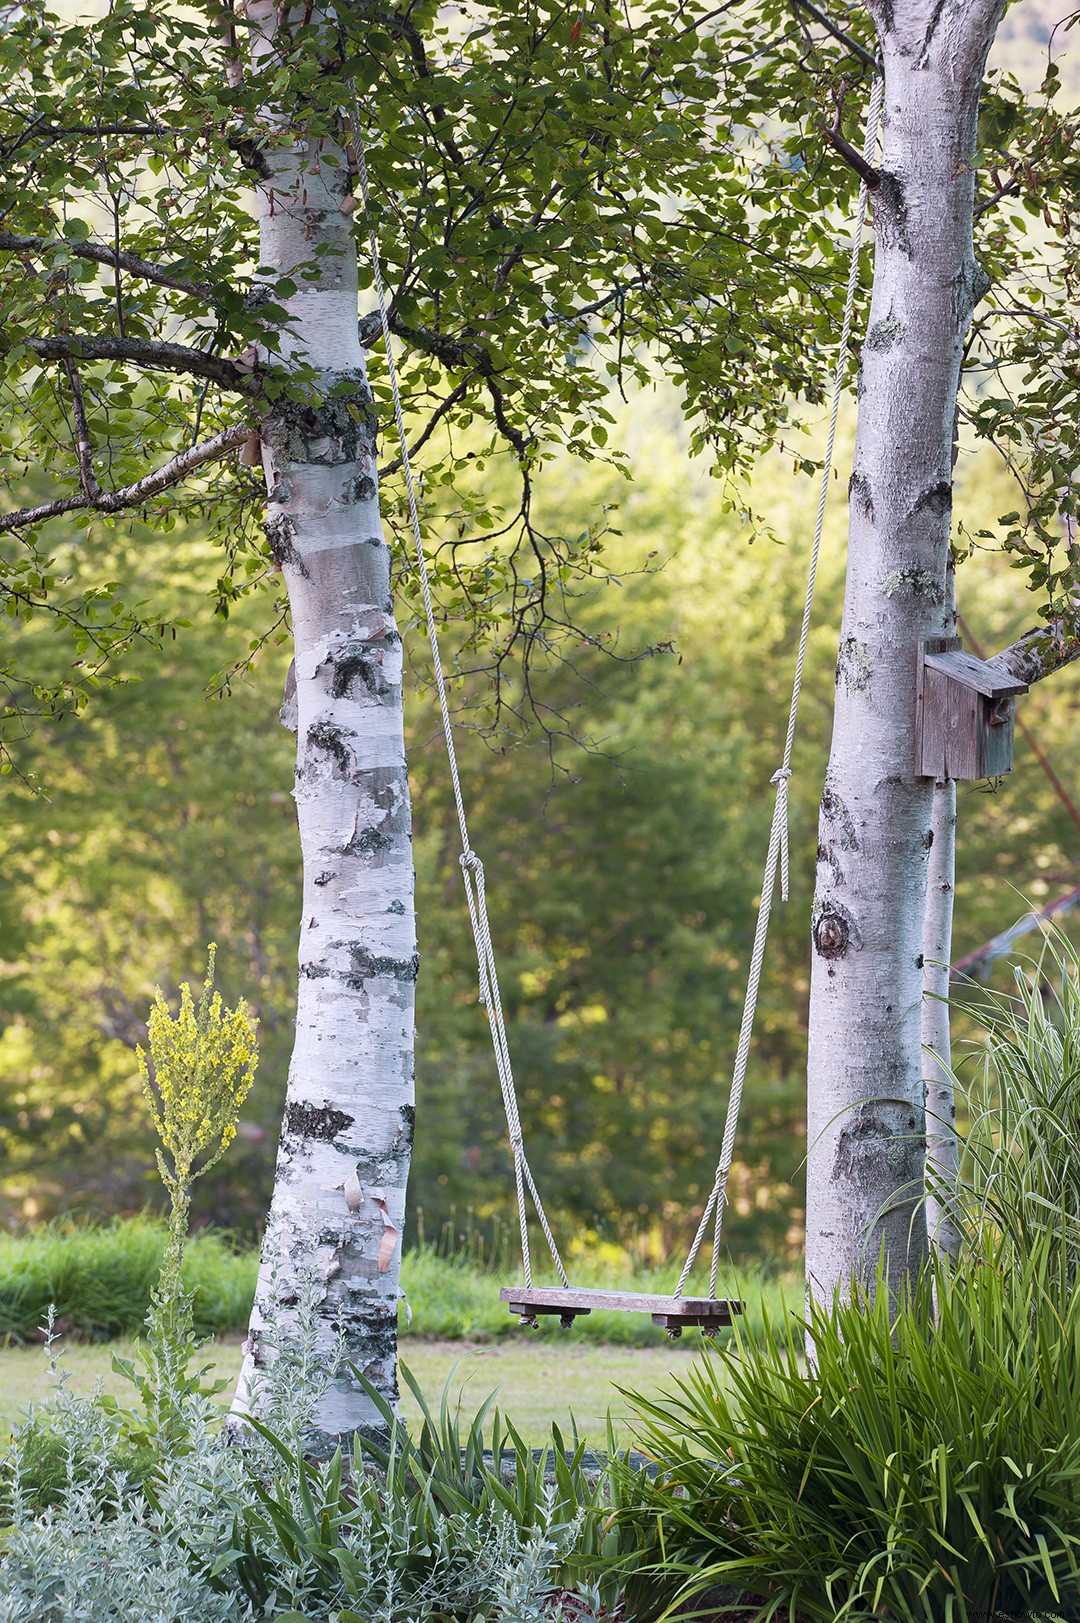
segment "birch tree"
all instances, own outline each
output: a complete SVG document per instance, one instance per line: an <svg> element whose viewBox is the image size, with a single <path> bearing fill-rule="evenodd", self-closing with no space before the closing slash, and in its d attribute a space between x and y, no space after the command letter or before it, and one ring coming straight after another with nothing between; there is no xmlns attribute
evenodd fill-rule
<svg viewBox="0 0 1080 1623"><path fill-rule="evenodd" d="M805 208L805 178L763 141L740 157L734 122L760 99L749 50L731 53L700 12L661 0L632 20L603 7L587 16L549 0L460 10L230 6L146 9L112 0L104 15L70 24L34 2L3 15L1 262L6 400L3 592L9 616L49 615L73 640L72 668L59 683L9 663L9 722L82 704L134 639L176 634L166 610L145 605L139 582L107 580L74 598L65 591L65 557L129 511L162 527L200 517L220 539L223 564L210 596L222 617L240 593L268 587L267 634L288 625L296 646L284 713L297 730L296 798L304 865L296 1037L262 1274L245 1360L241 1402L257 1405L260 1369L305 1303L314 1315L317 1357L344 1356L313 1423L313 1448L376 1422L352 1368L393 1400L398 1270L412 1129L412 997L417 968L402 727L402 656L382 517L398 522L398 456L387 454L381 516L375 418L386 403L385 372L365 370L379 324L360 310L356 174L366 144L417 455L442 611L466 623L458 648L487 690L493 718L537 705L537 670L574 646L573 589L604 574L596 525L567 536L543 534L533 517L532 485L554 441L588 458L605 453L609 389L647 381L657 352L681 380L700 444L731 472L784 432L797 400L816 401L840 272L828 228ZM516 512L493 514L466 475L490 453L511 458L521 498ZM814 188L824 208L851 189L842 170ZM399 559L397 591L412 603L412 576ZM794 96L803 61L796 51L784 68Z"/></svg>
<svg viewBox="0 0 1080 1623"><path fill-rule="evenodd" d="M1000 0L868 0L884 77L884 122L880 157L872 173L875 243L873 294L860 366L858 427L850 486L850 552L837 681L834 735L821 805L809 1035L807 1277L810 1290L826 1295L857 1277L870 1278L881 1251L891 1291L921 1265L927 1244L924 1186L927 1134L920 1016L927 953L948 964L955 790L915 771L915 678L921 642L954 631L949 579L953 456L960 383L975 309L992 284L973 247L979 107L987 56L1004 7ZM1040 679L1080 652L1069 594L1076 562L1067 547L1049 623L997 657L998 668ZM950 1176L949 1097L938 1087L932 1098L934 1156L939 1173ZM1039 492L1043 517L1072 492L1059 467ZM942 1006L926 1033L939 1051L947 1046L947 1014Z"/></svg>
<svg viewBox="0 0 1080 1623"><path fill-rule="evenodd" d="M139 581L109 581L73 597L65 591L65 556L128 511L166 527L183 514L211 525L223 548L211 598L222 616L239 593L268 586L267 634L288 625L295 640L296 794L305 868L297 1026L275 1201L244 1381L255 1402L272 1278L277 1330L312 1290L320 1353L336 1345L392 1399L395 1306L411 1116L412 984L416 974L401 717L402 652L390 592L413 614L413 576L400 558L394 571L381 524L400 525L397 451L376 467L376 421L388 404L377 322L362 309L369 280L354 237L359 144L368 148L378 229L441 612L461 623L458 674L482 688L494 723L542 709L543 666L573 656L573 591L604 576L599 524L546 535L535 518L532 489L553 444L585 457L607 454L608 390L646 384L658 363L682 386L695 444L726 477L777 443L812 468L804 417L820 403L844 284L844 228L857 184L839 123L864 103L875 56L859 6L833 17L809 0L698 8L657 0L631 13L556 4L315 8L110 4L104 16L70 24L33 2L3 15L0 109L5 497L0 585L10 616L49 615L73 640L73 666L59 683L9 664L10 720L83 703L131 641L176 631ZM873 7L886 74L886 131L874 201L879 240L853 495L852 565L834 752L824 803L812 1021L812 1270L824 1286L861 1254L875 1208L921 1178L920 955L930 786L912 778L910 744L916 640L942 627L951 436L962 346L980 287L971 246L978 85L997 6L898 0ZM1062 502L1046 427L1057 420L1045 332L1023 321L1007 329L1039 380L1024 418L1032 499L1016 537L1061 623L1061 568L1049 542L1048 504ZM1012 91L995 96L1004 173L979 176L987 195L1035 199L1031 142L1060 177L1072 160L1061 119L1042 124ZM314 1446L373 1422L346 1364L316 1419ZM490 454L512 461L518 509L494 513L473 476ZM882 1228L897 1268L921 1253L908 1202ZM1002 432L1009 411L983 404L982 431ZM1003 266L1018 261L1007 237L993 252Z"/></svg>

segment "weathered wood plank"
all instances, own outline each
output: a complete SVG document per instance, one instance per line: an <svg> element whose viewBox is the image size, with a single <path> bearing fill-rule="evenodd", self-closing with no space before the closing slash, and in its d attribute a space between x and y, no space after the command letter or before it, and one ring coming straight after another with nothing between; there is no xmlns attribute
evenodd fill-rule
<svg viewBox="0 0 1080 1623"><path fill-rule="evenodd" d="M643 1313L681 1319L730 1320L732 1314L742 1314L744 1304L740 1301L721 1299L667 1296L655 1294L552 1287L508 1287L500 1289L500 1300L507 1302L511 1310L532 1313L584 1314L594 1309Z"/></svg>
<svg viewBox="0 0 1080 1623"><path fill-rule="evenodd" d="M1026 693L1027 685L1011 679L971 654L958 649L940 653L928 651L924 657L928 667L943 674L951 680L988 698L994 699Z"/></svg>

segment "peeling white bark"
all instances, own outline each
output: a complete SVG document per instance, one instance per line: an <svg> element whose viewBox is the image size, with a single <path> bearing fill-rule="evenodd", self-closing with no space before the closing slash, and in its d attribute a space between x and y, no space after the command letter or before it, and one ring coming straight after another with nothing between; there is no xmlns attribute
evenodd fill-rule
<svg viewBox="0 0 1080 1623"><path fill-rule="evenodd" d="M389 554L380 523L376 480L375 428L358 329L357 260L350 223L348 167L303 143L269 152L270 171L260 188L261 262L281 277L315 264L318 278L298 276L285 355L318 373L309 404L280 403L260 426L269 499L267 535L288 587L295 643L296 798L304 871L297 1020L272 1207L236 1408L258 1412L260 1373L301 1300L313 1293L318 1301L317 1357L328 1364L338 1347L391 1402L396 1401L396 1324L406 1179L413 1132L413 996L418 964L415 942L410 814L402 719L402 652L390 597ZM310 1449L323 1452L356 1430L381 1430L382 1422L344 1364L318 1407ZM269 37L276 14L271 6L262 21Z"/></svg>
<svg viewBox="0 0 1080 1623"><path fill-rule="evenodd" d="M818 884L814 907L808 1099L807 1289L824 1297L858 1277L869 1282L882 1248L891 1292L925 1258L925 1129L921 1040L924 911L933 814L933 781L914 776L915 687L919 642L945 633L953 423L964 335L982 288L972 249L973 170L978 95L986 56L1002 6L1001 0L867 0L878 30L885 75L881 184L873 193L876 248L870 325L862 353L858 431L850 490L850 552L837 681L834 733L820 816Z"/></svg>

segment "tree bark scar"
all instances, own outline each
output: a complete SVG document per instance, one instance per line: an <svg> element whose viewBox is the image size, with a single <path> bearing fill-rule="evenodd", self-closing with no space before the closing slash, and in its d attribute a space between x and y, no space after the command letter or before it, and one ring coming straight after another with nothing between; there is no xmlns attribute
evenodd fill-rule
<svg viewBox="0 0 1080 1623"><path fill-rule="evenodd" d="M279 568L290 566L296 569L303 578L309 579L310 575L304 562L294 543L297 527L294 519L285 513L278 513L268 518L264 525L264 531L272 558Z"/></svg>
<svg viewBox="0 0 1080 1623"><path fill-rule="evenodd" d="M865 519L873 523L874 507L870 482L865 473L855 469L852 474L849 481L849 505L854 506L858 504Z"/></svg>
<svg viewBox="0 0 1080 1623"><path fill-rule="evenodd" d="M307 742L309 748L319 749L332 757L343 778L349 779L353 770L354 760L351 748L345 742L346 737L355 736L330 721L323 720L315 723L308 729Z"/></svg>
<svg viewBox="0 0 1080 1623"><path fill-rule="evenodd" d="M912 249L908 231L907 206L903 186L898 176L883 169L879 185L874 194L874 214L876 233L882 247L893 248L910 257Z"/></svg>
<svg viewBox="0 0 1080 1623"><path fill-rule="evenodd" d="M854 822L844 801L838 796L829 783L826 783L821 796L821 813L823 819L828 821L830 827L829 832L833 842L841 851L857 851L859 847Z"/></svg>
<svg viewBox="0 0 1080 1623"><path fill-rule="evenodd" d="M304 1138L331 1141L341 1132L353 1124L354 1117L333 1108L300 1101L287 1103L285 1113L285 1127L289 1134Z"/></svg>
<svg viewBox="0 0 1080 1623"><path fill-rule="evenodd" d="M405 983L416 982L419 970L419 954L415 953L406 958L397 958L372 954L370 950L358 943L332 943L334 947L347 946L351 962L351 971L345 977L346 983L357 990L362 990L366 980L378 977L386 977Z"/></svg>
<svg viewBox="0 0 1080 1623"><path fill-rule="evenodd" d="M919 68L925 67L927 60L930 46L939 26L946 4L946 0L936 0L934 7L925 32L922 48L917 64Z"/></svg>
<svg viewBox="0 0 1080 1623"><path fill-rule="evenodd" d="M394 684L387 682L382 672L383 656L382 647L374 647L368 642L346 643L334 657L331 685L332 696L337 699L357 694L356 684L372 698L382 697L392 691ZM392 640L384 637L383 642Z"/></svg>
<svg viewBox="0 0 1080 1623"><path fill-rule="evenodd" d="M922 511L929 511L933 517L943 518L951 512L953 497L951 481L943 480L935 483L920 493L911 510L911 517Z"/></svg>
<svg viewBox="0 0 1080 1623"><path fill-rule="evenodd" d="M845 955L850 941L850 931L848 923L839 913L828 906L820 915L813 928L813 936L815 948L819 955L830 960L841 958Z"/></svg>

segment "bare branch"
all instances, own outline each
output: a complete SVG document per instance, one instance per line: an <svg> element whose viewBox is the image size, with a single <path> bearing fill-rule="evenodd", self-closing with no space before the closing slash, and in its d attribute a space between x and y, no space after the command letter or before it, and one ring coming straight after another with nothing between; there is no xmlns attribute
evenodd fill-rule
<svg viewBox="0 0 1080 1623"><path fill-rule="evenodd" d="M473 375L469 374L439 405L433 413L421 434L409 449L409 456L413 458L431 436L439 422L466 394ZM398 471L403 466L403 458L399 455L395 460L378 470L380 478L384 478Z"/></svg>
<svg viewBox="0 0 1080 1623"><path fill-rule="evenodd" d="M828 127L822 122L820 126L825 139L854 171L870 190L875 190L881 183L881 172L870 164L864 156L842 135L841 124L844 101L847 89L846 84L841 84L836 95L836 113L833 125Z"/></svg>
<svg viewBox="0 0 1080 1623"><path fill-rule="evenodd" d="M992 194L975 207L973 217L976 221L984 214L997 205L997 203L1008 197L1019 195L1021 188L1018 181L1013 180L1001 186Z"/></svg>
<svg viewBox="0 0 1080 1623"><path fill-rule="evenodd" d="M815 18L826 30L829 34L840 42L867 66L877 73L882 73L882 66L876 57L857 41L840 29L828 16L809 0L790 0L794 9L801 10Z"/></svg>
<svg viewBox="0 0 1080 1623"><path fill-rule="evenodd" d="M0 534L22 529L67 512L81 510L112 512L135 507L175 485L200 466L222 458L245 441L250 431L247 424L229 428L213 438L177 455L159 469L130 485L113 491L98 490L92 499L86 494L57 500L32 509L24 509L0 516Z"/></svg>
<svg viewBox="0 0 1080 1623"><path fill-rule="evenodd" d="M210 284L186 281L170 268L160 266L107 244L91 241L78 242L59 237L23 236L0 230L0 251L40 254L54 247L65 249L73 255L126 271L138 278L185 293L209 303L214 303Z"/></svg>
<svg viewBox="0 0 1080 1623"><path fill-rule="evenodd" d="M94 503L102 494L93 471L92 447L86 415L81 380L73 361L67 357L63 364L68 377L72 397L76 436L76 451L83 497Z"/></svg>
<svg viewBox="0 0 1080 1623"><path fill-rule="evenodd" d="M242 395L259 394L259 384L253 377L241 375L231 361L189 347L165 342L114 337L96 338L50 336L40 338L20 337L17 341L43 360L63 361L67 359L127 361L150 369L170 371L207 379L232 392ZM6 353L16 341L0 333L0 353Z"/></svg>
<svg viewBox="0 0 1080 1623"><path fill-rule="evenodd" d="M1016 642L992 657L987 664L1009 680L1033 684L1080 658L1080 641L1075 626L1069 626L1059 620L1030 630L1022 635Z"/></svg>

